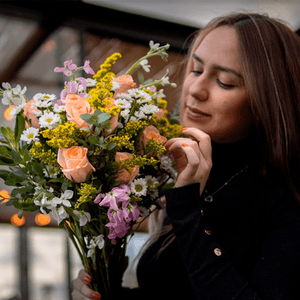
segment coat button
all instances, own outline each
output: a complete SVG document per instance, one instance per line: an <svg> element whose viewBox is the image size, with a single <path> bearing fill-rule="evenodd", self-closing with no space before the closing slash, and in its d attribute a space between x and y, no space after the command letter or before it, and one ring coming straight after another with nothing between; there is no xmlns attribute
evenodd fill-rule
<svg viewBox="0 0 300 300"><path fill-rule="evenodd" d="M204 231L207 235L211 235L212 233L212 231L208 229L205 229Z"/></svg>
<svg viewBox="0 0 300 300"><path fill-rule="evenodd" d="M215 248L214 250L214 254L217 256L221 256L222 253L220 249L219 248Z"/></svg>
<svg viewBox="0 0 300 300"><path fill-rule="evenodd" d="M203 217L204 215L204 211L205 210L201 209L200 212Z"/></svg>

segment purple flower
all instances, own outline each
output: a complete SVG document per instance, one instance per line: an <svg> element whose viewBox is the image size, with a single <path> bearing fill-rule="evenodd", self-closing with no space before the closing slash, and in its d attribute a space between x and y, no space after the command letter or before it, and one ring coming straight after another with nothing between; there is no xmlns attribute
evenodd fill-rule
<svg viewBox="0 0 300 300"><path fill-rule="evenodd" d="M68 82L66 85L69 92L69 93L74 94L77 92L78 88L78 84L75 82Z"/></svg>
<svg viewBox="0 0 300 300"><path fill-rule="evenodd" d="M82 77L78 77L80 78L77 78L82 86L85 91L86 89L86 84L87 86L86 81L86 79Z"/></svg>
<svg viewBox="0 0 300 300"><path fill-rule="evenodd" d="M64 67L56 67L54 70L54 72L63 72L63 74L67 76L71 76L74 69L78 68L77 67L76 65L72 63L72 60L68 61L65 61L64 63Z"/></svg>
<svg viewBox="0 0 300 300"><path fill-rule="evenodd" d="M123 185L113 188L104 198L99 204L101 206L108 206L112 208L117 211L118 209L117 202L122 202L122 208L126 207L130 200L128 195L130 192L130 187L124 184Z"/></svg>
<svg viewBox="0 0 300 300"><path fill-rule="evenodd" d="M95 198L93 202L98 204L98 202L99 204L102 198L102 195L103 194L99 193L96 198Z"/></svg>
<svg viewBox="0 0 300 300"><path fill-rule="evenodd" d="M91 74L94 75L95 73L91 67L90 66L90 61L88 60L86 60L84 64L84 69L87 74Z"/></svg>

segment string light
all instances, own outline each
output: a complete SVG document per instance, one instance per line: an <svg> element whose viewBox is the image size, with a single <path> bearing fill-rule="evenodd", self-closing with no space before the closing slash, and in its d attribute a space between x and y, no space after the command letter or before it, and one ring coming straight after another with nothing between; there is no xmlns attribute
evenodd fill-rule
<svg viewBox="0 0 300 300"><path fill-rule="evenodd" d="M51 217L49 215L45 215L40 213L35 216L35 221L36 225L40 226L44 226L48 225L51 221Z"/></svg>
<svg viewBox="0 0 300 300"><path fill-rule="evenodd" d="M14 106L14 105L10 106L4 111L4 118L9 121L13 120L12 119L12 116L11 118L10 113L12 109Z"/></svg>
<svg viewBox="0 0 300 300"><path fill-rule="evenodd" d="M11 221L12 225L19 227L24 225L25 223L25 218L23 215L21 219L19 218L17 214L15 214L11 217Z"/></svg>
<svg viewBox="0 0 300 300"><path fill-rule="evenodd" d="M0 196L6 199L2 201L2 204L7 202L8 200L9 202L10 196L10 195L7 190L1 190L0 192Z"/></svg>

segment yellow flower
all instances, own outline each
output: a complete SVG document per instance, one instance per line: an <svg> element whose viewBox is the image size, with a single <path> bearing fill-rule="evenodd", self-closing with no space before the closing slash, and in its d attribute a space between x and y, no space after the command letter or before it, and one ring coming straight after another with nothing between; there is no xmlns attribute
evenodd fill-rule
<svg viewBox="0 0 300 300"><path fill-rule="evenodd" d="M112 66L116 61L122 57L123 56L119 53L114 53L114 54L107 58L103 64L99 66L101 67L100 68L97 72L93 77L95 80L100 81L103 77L104 76L109 72Z"/></svg>
<svg viewBox="0 0 300 300"><path fill-rule="evenodd" d="M31 156L38 159L45 164L53 167L53 168L52 172L55 173L59 171L60 169L60 167L58 163L57 162L57 154L53 152L52 151L51 149L46 151L43 148L41 144L42 143L35 143L29 152Z"/></svg>
<svg viewBox="0 0 300 300"><path fill-rule="evenodd" d="M93 184L82 183L80 188L78 192L79 195L81 195L77 201L77 202L75 205L75 209L78 209L81 204L93 200L97 195L99 193L97 188L93 186Z"/></svg>
<svg viewBox="0 0 300 300"><path fill-rule="evenodd" d="M41 135L45 138L48 138L47 144L51 147L56 148L69 148L73 146L77 146L78 144L78 140L83 137L84 133L84 131L80 130L75 123L71 122L67 122L66 124L60 125L53 129L48 129L41 131Z"/></svg>

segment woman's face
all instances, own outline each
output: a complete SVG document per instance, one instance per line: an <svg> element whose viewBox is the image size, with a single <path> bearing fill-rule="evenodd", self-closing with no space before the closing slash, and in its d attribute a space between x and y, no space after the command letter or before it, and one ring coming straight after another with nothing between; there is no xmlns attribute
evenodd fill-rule
<svg viewBox="0 0 300 300"><path fill-rule="evenodd" d="M192 55L190 66L183 85L180 114L183 125L187 127L195 127L203 131L209 135L213 141L221 143L228 143L240 140L248 135L251 131L253 127L253 118L245 89L241 72L241 62L238 50L238 44L235 29L223 26L215 29L206 36Z"/></svg>

